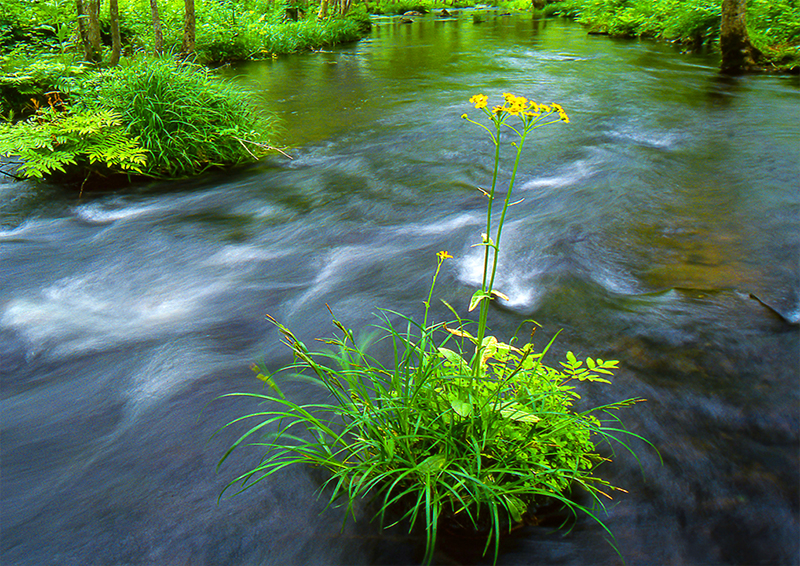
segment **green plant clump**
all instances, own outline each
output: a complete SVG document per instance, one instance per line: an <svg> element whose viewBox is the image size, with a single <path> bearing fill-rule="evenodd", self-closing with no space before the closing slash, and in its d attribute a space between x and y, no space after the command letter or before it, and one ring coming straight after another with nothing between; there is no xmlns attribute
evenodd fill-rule
<svg viewBox="0 0 800 566"><path fill-rule="evenodd" d="M168 57L156 58L143 58L109 71L102 82L102 100L97 103L119 112L129 134L139 139L141 144L149 153L148 162L144 172L148 176L171 178L195 175L210 167L222 167L253 160L271 149L268 139L272 132L271 122L256 112L247 98L247 94L229 82L218 78L205 68L193 64L179 63Z"/></svg>
<svg viewBox="0 0 800 566"><path fill-rule="evenodd" d="M66 174L77 165L105 171L116 171L141 173L148 154L139 144L138 139L127 135L118 114L112 110L90 111L67 108L47 107L37 111L35 116L14 126L7 124L0 126L0 155L16 155L23 161L19 172L25 177L41 179L59 172Z"/></svg>
<svg viewBox="0 0 800 566"><path fill-rule="evenodd" d="M23 162L20 173L23 177L42 178L57 173L87 178L94 173L104 175L117 173L134 174L157 178L179 178L198 174L211 167L224 167L255 160L272 149L268 138L273 135L272 121L253 110L246 93L202 67L166 57L156 58L142 57L110 70L86 72L79 66L62 91L38 92L51 106L40 105L36 96L30 98L36 114L15 124L7 123L0 125L0 156L21 158ZM7 82L17 81L27 88L35 88L36 75L29 74L16 77L4 77Z"/></svg>
<svg viewBox="0 0 800 566"><path fill-rule="evenodd" d="M473 296L469 310L480 309L475 331L448 305L456 321L446 324L427 321L436 280L448 253L440 251L422 322L385 310L378 329L393 353L385 364L356 342L353 332L334 318L339 334L325 341L333 350L314 353L286 327L271 318L294 353L294 362L274 373L254 366L270 390L264 394L234 393L223 397L250 397L263 403L263 410L241 416L221 428L256 421L231 446L220 460L221 466L235 449L249 444L266 451L258 465L228 483L223 492L233 488L238 493L290 466L313 465L329 470L330 503L342 498L355 519L355 502L368 497L378 504L377 516L385 526L405 521L409 528L422 527L426 536L425 563L431 563L439 529L458 528L486 538L485 554L493 544L496 562L500 536L525 519L527 513L543 502L557 502L573 512L585 511L607 530L595 511L570 499L570 489L581 486L599 503L616 489L595 473L605 458L597 451L600 443L628 433L620 425L615 411L641 400L633 398L585 410L575 409L578 382L606 383L619 362L588 358L583 362L570 352L558 368L545 365L542 359L555 338L539 353L531 343L519 345L514 337L506 343L487 333L489 302L505 295L493 289L503 227L525 138L535 128L569 120L561 106L540 104L507 93L503 105L489 109L487 96L477 95L470 101L487 116L489 125L464 117L490 134L496 148L492 188L488 193L487 228L479 244L484 250L483 283ZM500 162L501 135L509 130L516 139L517 154L509 187L496 226L492 210ZM325 402L303 404L284 395L278 381L294 377L315 383L330 396Z"/></svg>

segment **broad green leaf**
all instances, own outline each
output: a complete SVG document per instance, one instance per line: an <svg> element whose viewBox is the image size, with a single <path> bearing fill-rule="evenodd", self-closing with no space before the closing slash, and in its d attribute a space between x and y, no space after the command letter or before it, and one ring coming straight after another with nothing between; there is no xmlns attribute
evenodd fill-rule
<svg viewBox="0 0 800 566"><path fill-rule="evenodd" d="M447 364L453 366L455 370L460 373L469 374L470 370L469 366L465 360L461 356L461 355L454 351L443 347L439 347L438 350L441 356L445 358Z"/></svg>
<svg viewBox="0 0 800 566"><path fill-rule="evenodd" d="M443 454L436 454L425 459L424 461L420 463L418 468L420 472L425 473L433 473L443 468L446 462L446 456Z"/></svg>
<svg viewBox="0 0 800 566"><path fill-rule="evenodd" d="M472 403L466 402L459 399L451 399L450 404L453 409L455 413L462 417L471 417L473 413L473 407Z"/></svg>

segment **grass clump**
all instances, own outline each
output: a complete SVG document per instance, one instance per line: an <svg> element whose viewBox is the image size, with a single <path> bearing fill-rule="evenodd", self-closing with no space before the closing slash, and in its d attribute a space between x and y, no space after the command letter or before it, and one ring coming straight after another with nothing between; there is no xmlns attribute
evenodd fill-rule
<svg viewBox="0 0 800 566"><path fill-rule="evenodd" d="M218 78L207 69L198 65L177 62L168 57L156 58L142 58L108 72L103 78L103 100L99 103L118 112L125 124L130 135L139 139L141 144L150 154L144 173L150 176L174 178L195 175L210 167L223 167L253 160L270 149L268 137L272 134L272 123L254 110L246 94L231 83Z"/></svg>
<svg viewBox="0 0 800 566"><path fill-rule="evenodd" d="M500 537L545 502L554 502L574 513L585 512L607 530L594 509L572 500L570 490L582 486L601 507L601 499L617 489L596 474L599 465L608 460L599 453L598 445L628 434L620 425L615 411L641 401L635 398L583 410L576 409L578 382L608 383L619 362L589 358L580 361L571 351L557 368L545 365L543 359L555 338L541 351L512 337L507 343L487 333L490 302L506 296L493 288L503 228L525 139L534 128L570 120L559 104L538 104L507 93L502 105L489 109L487 96L477 95L470 100L488 119L488 124L463 117L487 131L495 146L494 174L488 200L486 231L477 245L484 249L483 282L472 298L468 311L479 310L477 323L466 320L447 304L456 319L449 323L430 323L428 315L437 278L450 253L440 251L421 322L394 312L382 310L379 339L392 353L385 362L372 355L343 323L332 320L339 333L324 341L331 349L313 352L285 326L271 319L294 354L294 362L273 373L254 365L260 379L270 388L266 394L234 393L223 397L249 397L262 403L264 408L233 420L221 429L252 422L221 458L220 465L239 447L251 445L264 452L258 464L226 485L238 494L288 467L307 464L327 469L331 504L341 499L355 518L355 502L363 497L377 502L377 516L385 526L401 523L424 530L426 542L424 562L430 564L441 529L464 531L485 541L484 554L493 546L496 562ZM498 181L501 136L510 132L518 151L498 222L492 210ZM295 378L313 383L328 394L325 402L304 404L283 394L280 381Z"/></svg>

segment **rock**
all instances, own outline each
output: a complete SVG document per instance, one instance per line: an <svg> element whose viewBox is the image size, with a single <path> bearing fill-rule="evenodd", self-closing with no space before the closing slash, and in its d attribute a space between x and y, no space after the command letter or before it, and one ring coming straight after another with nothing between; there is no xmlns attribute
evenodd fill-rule
<svg viewBox="0 0 800 566"><path fill-rule="evenodd" d="M412 18L403 17L399 19L399 23L402 24L406 24L413 23L414 20L410 19Z"/></svg>
<svg viewBox="0 0 800 566"><path fill-rule="evenodd" d="M440 13L438 14L440 18L441 17L445 18L448 17L452 17L451 13L446 10L447 9L442 9Z"/></svg>
<svg viewBox="0 0 800 566"><path fill-rule="evenodd" d="M417 11L408 11L403 14L403 16L422 16L423 14Z"/></svg>

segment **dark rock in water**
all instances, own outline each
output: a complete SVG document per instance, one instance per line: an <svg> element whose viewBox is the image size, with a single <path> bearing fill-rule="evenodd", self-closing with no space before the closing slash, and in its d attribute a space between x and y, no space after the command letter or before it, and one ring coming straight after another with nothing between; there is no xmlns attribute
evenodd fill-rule
<svg viewBox="0 0 800 566"><path fill-rule="evenodd" d="M442 9L440 13L438 14L440 18L441 17L452 17L452 14L445 9Z"/></svg>
<svg viewBox="0 0 800 566"><path fill-rule="evenodd" d="M482 16L478 14L473 14L473 23L475 24L479 24L484 22L484 20Z"/></svg>
<svg viewBox="0 0 800 566"><path fill-rule="evenodd" d="M590 30L589 32L588 30L588 35L606 36L610 35L608 31L600 30Z"/></svg>
<svg viewBox="0 0 800 566"><path fill-rule="evenodd" d="M408 11L403 14L403 16L422 16L423 14L421 12L417 11Z"/></svg>
<svg viewBox="0 0 800 566"><path fill-rule="evenodd" d="M399 21L400 24L406 24L413 23L414 20L410 18L405 17L401 17Z"/></svg>

